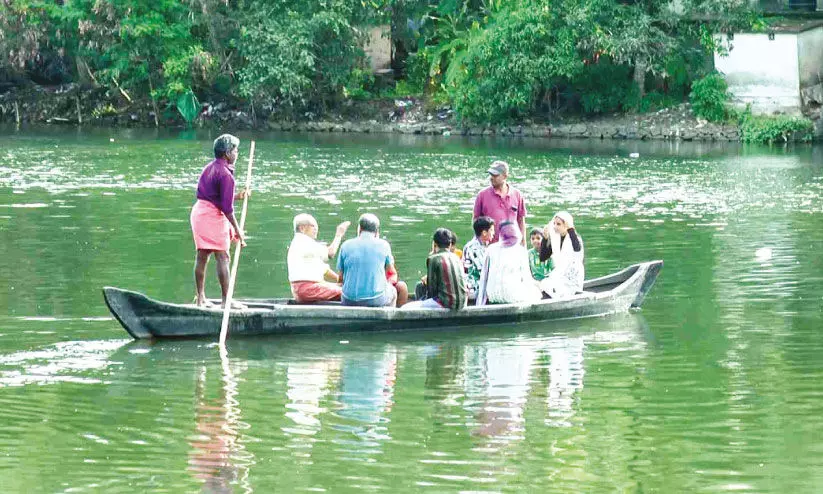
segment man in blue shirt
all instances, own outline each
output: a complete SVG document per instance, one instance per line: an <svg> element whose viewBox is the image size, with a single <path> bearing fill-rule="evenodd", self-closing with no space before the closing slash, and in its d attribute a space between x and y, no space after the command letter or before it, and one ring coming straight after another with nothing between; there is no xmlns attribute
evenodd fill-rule
<svg viewBox="0 0 823 494"><path fill-rule="evenodd" d="M379 219L373 214L367 213L359 216L358 237L344 242L339 253L337 266L343 286L341 300L343 304L369 307L402 306L408 299L408 290L405 282L399 281L394 285L387 281L387 271L396 272L390 246L385 240L379 238Z"/></svg>

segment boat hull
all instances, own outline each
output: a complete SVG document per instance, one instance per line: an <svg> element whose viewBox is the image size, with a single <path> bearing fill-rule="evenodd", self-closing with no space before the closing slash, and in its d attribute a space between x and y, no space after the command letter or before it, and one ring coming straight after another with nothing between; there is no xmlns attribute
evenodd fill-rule
<svg viewBox="0 0 823 494"><path fill-rule="evenodd" d="M533 303L472 306L460 311L412 309L345 307L338 304L300 305L291 303L286 299L254 299L242 300L250 308L232 312L229 324L229 334L233 337L275 334L358 332L428 329L590 317L626 311L632 307L639 307L653 284L662 266L662 261L653 261L634 265L611 275L587 281L584 286L584 292L568 298L557 300L549 299ZM161 338L218 337L223 314L221 309L196 307L190 304L172 304L154 300L140 293L111 287L104 287L104 298L111 312L131 336L137 339Z"/></svg>

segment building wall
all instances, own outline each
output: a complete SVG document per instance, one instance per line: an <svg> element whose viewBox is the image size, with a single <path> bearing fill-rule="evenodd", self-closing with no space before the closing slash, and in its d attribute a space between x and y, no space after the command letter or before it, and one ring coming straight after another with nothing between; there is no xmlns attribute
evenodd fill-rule
<svg viewBox="0 0 823 494"><path fill-rule="evenodd" d="M823 78L823 27L817 27L800 33L798 40L800 79L800 93L803 113L815 122L815 131L818 136L823 136Z"/></svg>
<svg viewBox="0 0 823 494"><path fill-rule="evenodd" d="M823 27L816 28L807 30L798 34L798 47L800 83L800 88L817 85L823 82Z"/></svg>
<svg viewBox="0 0 823 494"><path fill-rule="evenodd" d="M372 27L369 32L369 38L364 49L365 53L368 57L370 62L370 67L372 71L379 71L391 68L391 57L392 45L389 25Z"/></svg>
<svg viewBox="0 0 823 494"><path fill-rule="evenodd" d="M714 55L715 68L724 75L728 83L734 105L742 108L751 103L752 112L756 114L782 113L800 116L801 108L798 53L798 35L794 33L776 33L771 41L767 33L735 33L727 56Z"/></svg>

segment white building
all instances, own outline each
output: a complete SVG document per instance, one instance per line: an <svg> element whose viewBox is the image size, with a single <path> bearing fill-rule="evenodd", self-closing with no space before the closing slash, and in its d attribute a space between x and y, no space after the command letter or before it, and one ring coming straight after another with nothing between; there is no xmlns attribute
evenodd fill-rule
<svg viewBox="0 0 823 494"><path fill-rule="evenodd" d="M735 107L743 109L749 104L754 114L772 114L805 115L820 122L820 108L823 103L823 20L795 20L771 26L767 32L731 33L722 35L729 46L728 54L723 55L715 54L714 60L716 69L726 77Z"/></svg>

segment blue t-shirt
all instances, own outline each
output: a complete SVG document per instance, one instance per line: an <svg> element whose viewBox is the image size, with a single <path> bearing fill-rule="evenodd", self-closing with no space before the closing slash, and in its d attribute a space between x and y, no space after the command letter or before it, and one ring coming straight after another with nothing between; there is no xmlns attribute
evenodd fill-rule
<svg viewBox="0 0 823 494"><path fill-rule="evenodd" d="M371 232L362 232L359 237L348 240L342 244L338 257L337 268L343 275L342 297L351 301L360 301L374 299L384 294L387 287L387 282L385 269L393 260L389 244L384 240L378 238Z"/></svg>

